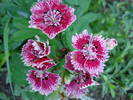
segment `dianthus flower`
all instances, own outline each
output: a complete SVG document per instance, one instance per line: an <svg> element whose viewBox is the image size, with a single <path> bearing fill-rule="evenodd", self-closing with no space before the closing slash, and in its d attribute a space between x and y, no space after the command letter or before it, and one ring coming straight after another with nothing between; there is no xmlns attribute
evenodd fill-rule
<svg viewBox="0 0 133 100"><path fill-rule="evenodd" d="M74 14L74 9L70 7L69 7L66 5L61 3L61 0L41 0L43 1L38 1L31 9L32 14L30 18L31 18L30 23L29 21L30 25L29 27L36 28L37 28L43 31L43 33L47 35L48 37L52 39L53 38L58 34L63 31L67 29L76 19L76 16Z"/></svg>
<svg viewBox="0 0 133 100"><path fill-rule="evenodd" d="M91 77L89 73L81 73L77 75L69 84L65 84L65 91L68 97L69 96L71 98L80 98L85 95L88 91L87 87L89 86L98 85L98 83L94 81Z"/></svg>
<svg viewBox="0 0 133 100"><path fill-rule="evenodd" d="M83 34L78 34L72 37L73 47L78 50L76 50L71 53L71 63L72 63L75 70L81 70L85 72L89 72L92 75L99 75L102 71L103 73L104 66L105 66L104 62L107 61L108 57L109 57L108 54L108 48L106 46L106 41L102 36L98 35L93 36L93 34L88 34L87 30L85 30L81 33Z"/></svg>
<svg viewBox="0 0 133 100"><path fill-rule="evenodd" d="M35 68L40 70L44 70L52 67L56 65L53 60L48 57L48 56L50 52L50 47L48 43L49 42L44 43L39 41L32 40L28 40L28 42L23 46L21 55L24 63L28 66L31 66Z"/></svg>
<svg viewBox="0 0 133 100"><path fill-rule="evenodd" d="M80 98L84 96L84 94L85 96L88 91L87 88L80 89L79 86L79 84L75 81L77 80L72 80L69 84L65 84L65 91L68 97L69 96L71 98Z"/></svg>
<svg viewBox="0 0 133 100"><path fill-rule="evenodd" d="M46 97L48 95L57 89L59 84L60 76L56 74L48 72L47 72L40 70L30 70L27 75L27 80L31 86L32 90L37 91L41 94L44 95L45 93Z"/></svg>

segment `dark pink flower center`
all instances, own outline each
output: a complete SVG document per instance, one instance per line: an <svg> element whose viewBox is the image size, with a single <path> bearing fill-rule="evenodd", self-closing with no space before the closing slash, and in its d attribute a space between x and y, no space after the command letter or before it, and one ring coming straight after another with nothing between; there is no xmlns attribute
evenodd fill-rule
<svg viewBox="0 0 133 100"><path fill-rule="evenodd" d="M54 26L59 26L62 19L62 15L60 11L56 10L49 10L48 12L44 13L44 24L48 25L49 27L49 25Z"/></svg>

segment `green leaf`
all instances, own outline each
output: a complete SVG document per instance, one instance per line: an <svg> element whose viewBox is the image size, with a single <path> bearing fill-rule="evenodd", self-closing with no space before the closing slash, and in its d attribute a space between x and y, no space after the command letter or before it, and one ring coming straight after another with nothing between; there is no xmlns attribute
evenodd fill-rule
<svg viewBox="0 0 133 100"><path fill-rule="evenodd" d="M14 52L13 54L12 52L11 59L11 65L10 63L11 69L11 73L14 73L12 75L12 79L13 83L17 84L19 86L25 86L27 83L26 78L27 70L31 68L29 66L29 68L25 66L24 65L21 59L20 54L21 53Z"/></svg>
<svg viewBox="0 0 133 100"><path fill-rule="evenodd" d="M12 93L13 93L12 81L11 76L10 66L9 59L9 54L8 41L9 29L8 25L10 20L10 17L7 21L7 23L5 25L3 39L4 37L4 52L5 50L4 54L5 52L6 63L8 74L7 72L8 76L7 74L8 83L9 82Z"/></svg>
<svg viewBox="0 0 133 100"><path fill-rule="evenodd" d="M72 35L76 34L77 33L73 30L71 29L73 28L69 28L62 34L62 38L65 45L66 43L66 48L71 51L75 49L72 47Z"/></svg>
<svg viewBox="0 0 133 100"><path fill-rule="evenodd" d="M115 89L116 87L112 84L110 82L109 86L110 92L112 97L114 98L115 96Z"/></svg>
<svg viewBox="0 0 133 100"><path fill-rule="evenodd" d="M78 0L65 0L66 2L72 5L78 5Z"/></svg>
<svg viewBox="0 0 133 100"><path fill-rule="evenodd" d="M0 54L0 62L1 60L0 65L0 70L1 68L5 63L6 61L6 58L4 54Z"/></svg>
<svg viewBox="0 0 133 100"><path fill-rule="evenodd" d="M82 1L78 0L79 8L77 9L77 13L76 11L77 16L81 16L82 15L86 12L87 12L87 11L89 8L91 1L92 0L84 0L81 4L81 2Z"/></svg>
<svg viewBox="0 0 133 100"><path fill-rule="evenodd" d="M34 36L39 34L41 31L37 29L33 29L25 28L25 29L15 32L11 38L10 37L10 41L20 41L30 38L34 37Z"/></svg>
<svg viewBox="0 0 133 100"><path fill-rule="evenodd" d="M104 95L108 92L108 88L106 83L103 83L102 86L102 96L106 96Z"/></svg>
<svg viewBox="0 0 133 100"><path fill-rule="evenodd" d="M114 98L115 97L115 93L114 89L110 88L110 92L112 97Z"/></svg>
<svg viewBox="0 0 133 100"><path fill-rule="evenodd" d="M7 98L7 96L3 93L0 92L0 100L9 100L9 98Z"/></svg>
<svg viewBox="0 0 133 100"><path fill-rule="evenodd" d="M63 47L60 41L56 39L53 39L49 41L51 48L51 56L55 58L55 59L59 59L56 61L60 60L59 57L60 59L61 54L60 49L64 48Z"/></svg>
<svg viewBox="0 0 133 100"><path fill-rule="evenodd" d="M48 99L45 99L45 95L41 95L38 93L34 92L30 92L26 91L25 93L24 91L24 96L22 96L28 100L46 100ZM24 100L25 100L25 99L24 98Z"/></svg>
<svg viewBox="0 0 133 100"><path fill-rule="evenodd" d="M133 68L133 59L131 59L125 67L124 65L124 69L122 69L120 73L123 73L127 71L128 69Z"/></svg>
<svg viewBox="0 0 133 100"><path fill-rule="evenodd" d="M13 22L13 26L21 30L28 27L29 23L28 25L28 20L24 18L19 18L21 17L17 18L19 17L15 18L14 18Z"/></svg>
<svg viewBox="0 0 133 100"><path fill-rule="evenodd" d="M108 80L108 79L106 75L102 75L102 77L106 83Z"/></svg>
<svg viewBox="0 0 133 100"><path fill-rule="evenodd" d="M16 96L20 96L22 92L22 89L19 87L21 86L19 86L16 84L15 83L14 90L14 95Z"/></svg>
<svg viewBox="0 0 133 100"><path fill-rule="evenodd" d="M61 100L59 99L60 97L58 91L55 91L47 97L45 97L45 100L59 100L57 99Z"/></svg>
<svg viewBox="0 0 133 100"><path fill-rule="evenodd" d="M95 13L89 12L91 13L88 13L81 17L75 22L73 26L74 30L74 31L79 32L83 31L83 29L86 29L84 28L88 26L89 27L88 25L93 22L97 20L100 16L100 14L99 13Z"/></svg>

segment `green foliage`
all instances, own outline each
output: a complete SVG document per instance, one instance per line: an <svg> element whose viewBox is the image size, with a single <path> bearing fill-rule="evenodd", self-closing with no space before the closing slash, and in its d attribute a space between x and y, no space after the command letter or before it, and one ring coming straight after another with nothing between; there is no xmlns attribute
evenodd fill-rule
<svg viewBox="0 0 133 100"><path fill-rule="evenodd" d="M5 94L0 92L0 99L3 100L9 100Z"/></svg>
<svg viewBox="0 0 133 100"><path fill-rule="evenodd" d="M131 0L91 0L61 0L65 3L75 8L75 13L77 16L77 20L65 31L61 34L58 35L55 39L51 40L48 39L46 35L43 34L40 30L36 29L28 28L28 23L30 15L31 15L30 10L31 6L37 1L35 0L0 0L0 40L0 71L2 71L6 68L5 64L7 64L7 73L8 71L7 79L10 84L11 88L13 83L13 95L20 97L24 100L57 100L59 97L58 91L62 91L60 89L48 96L48 97L40 95L39 93L35 93L31 91L26 80L26 74L28 69L32 69L31 67L27 67L22 63L20 55L21 49L23 44L29 39L34 39L34 35L38 35L43 42L49 40L50 46L52 47L51 54L50 56L56 61L57 65L50 70L63 76L63 77L69 73L63 68L64 60L64 55L60 50L67 48L68 52L74 50L71 39L73 34L79 33L85 29L87 29L90 33L92 32L95 34L101 34L108 38L112 37L118 39L118 45L110 54L109 60L106 64L105 71L101 76L102 77L98 80L101 85L99 86L95 86L95 89L89 88L96 91L100 89L102 90L102 96L110 95L114 99L117 95L122 96L127 95L125 96L132 98L133 96L130 92L133 88L133 48L133 8L133 1ZM0 92L0 99L5 100L9 100L4 93Z"/></svg>

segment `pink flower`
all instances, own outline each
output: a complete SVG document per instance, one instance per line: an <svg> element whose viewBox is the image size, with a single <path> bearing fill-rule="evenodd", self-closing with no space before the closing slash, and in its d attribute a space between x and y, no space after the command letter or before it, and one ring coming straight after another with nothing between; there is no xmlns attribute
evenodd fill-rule
<svg viewBox="0 0 133 100"><path fill-rule="evenodd" d="M44 95L45 93L46 97L48 95L57 89L59 84L60 76L56 74L47 72L40 71L34 70L30 70L28 74L27 75L27 80L31 86L32 90L37 91L41 94Z"/></svg>
<svg viewBox="0 0 133 100"><path fill-rule="evenodd" d="M61 3L61 0L41 0L43 1L38 1L36 5L33 6L31 10L32 14L30 24L30 26L28 27L37 28L43 31L43 33L45 33L48 37L52 39L53 38L58 34L63 31L67 29L76 19L76 16L74 14L74 9L70 7L68 7L68 6Z"/></svg>
<svg viewBox="0 0 133 100"><path fill-rule="evenodd" d="M31 66L36 68L40 70L44 70L52 67L56 65L53 60L48 57L48 56L50 52L50 45L49 47L48 43L44 43L39 41L32 40L28 40L28 42L23 46L21 55L24 63L28 66Z"/></svg>
<svg viewBox="0 0 133 100"><path fill-rule="evenodd" d="M85 72L89 72L92 75L99 75L102 71L103 73L104 65L105 67L104 62L107 61L108 55L108 50L106 46L106 41L103 37L98 35L94 36L91 33L89 36L87 30L85 30L81 33L83 34L78 34L72 37L73 47L77 49L79 50L77 50L72 52L71 55L71 63L72 63L75 70L81 70Z"/></svg>
<svg viewBox="0 0 133 100"><path fill-rule="evenodd" d="M65 91L68 97L69 96L71 98L80 98L84 96L84 94L85 96L88 91L87 88L80 89L79 86L79 85L76 80L72 80L69 84L65 84Z"/></svg>
<svg viewBox="0 0 133 100"><path fill-rule="evenodd" d="M111 50L116 46L118 45L117 39L116 41L114 38L110 38L112 39L107 39L106 42L107 42L106 45L109 50Z"/></svg>
<svg viewBox="0 0 133 100"><path fill-rule="evenodd" d="M88 91L86 87L94 85L98 85L99 84L92 80L92 79L89 73L80 73L79 75L68 84L65 84L65 90L67 94L67 96L71 97L72 98L82 98L82 96L84 96L87 92Z"/></svg>

